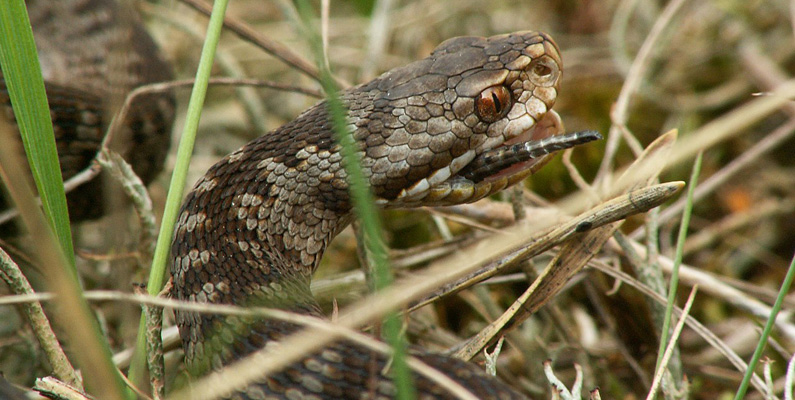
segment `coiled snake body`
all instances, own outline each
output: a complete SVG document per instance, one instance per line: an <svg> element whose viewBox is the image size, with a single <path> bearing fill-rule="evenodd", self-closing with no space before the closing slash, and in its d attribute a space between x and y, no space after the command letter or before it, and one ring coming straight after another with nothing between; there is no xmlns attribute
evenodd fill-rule
<svg viewBox="0 0 795 400"><path fill-rule="evenodd" d="M458 204L478 200L526 178L547 159L537 156L549 149L532 143L563 131L553 108L562 67L557 47L547 35L529 31L487 38L463 37L445 41L427 58L393 70L368 83L344 91L341 95L365 174L379 203L385 207ZM214 165L186 197L172 244L173 295L178 299L204 303L275 307L320 317L320 308L310 292L310 280L329 241L351 221L351 203L339 145L335 142L326 104L321 102L280 128L253 141ZM102 124L96 120L113 79L102 54L95 54L85 48L109 49L119 37L133 47L121 71L131 77L126 88L150 82L170 79L170 72L138 24L119 31L114 24L120 12L107 0L44 1L29 4L45 69L68 76L48 86L64 162L65 178L87 165L84 155L71 157L71 143L93 158ZM230 396L234 398L344 399L393 398L394 388L384 367L387 358L348 342L338 342ZM222 317L177 310L176 316L189 369L195 374L205 374L297 331L298 326L269 319L233 323ZM140 102L126 124L133 144L125 154L146 181L161 167L165 151L164 134L173 116L173 98L161 95ZM412 349L417 357L451 377L479 398L508 399L524 396L467 362ZM414 375L419 398L447 398L452 396L424 376ZM69 53L72 46L82 47L63 59L47 59L47 47ZM559 147L569 147L590 139L579 136L553 142ZM58 105L67 104L67 123L58 123ZM72 200L72 216L91 209ZM69 82L84 86L85 90L59 90ZM95 47L74 38L82 36L98 39ZM121 32L121 36L96 32ZM83 21L65 25L62 21Z"/></svg>
<svg viewBox="0 0 795 400"><path fill-rule="evenodd" d="M107 0L28 0L26 4L37 46L51 112L63 179L69 179L90 165L101 145L112 114L111 104L121 105L127 92L141 85L172 80L173 76L170 66L161 55L152 39L132 13L125 12L115 2ZM144 183L152 181L161 170L169 147L171 127L174 119L175 101L171 94L144 94L133 102L120 131L108 145L127 160ZM95 179L67 194L70 218L74 220L97 218L103 214L105 201L101 179ZM0 72L0 108L10 121L14 119L4 79ZM6 207L0 195L0 211ZM3 225L0 231L8 229Z"/></svg>

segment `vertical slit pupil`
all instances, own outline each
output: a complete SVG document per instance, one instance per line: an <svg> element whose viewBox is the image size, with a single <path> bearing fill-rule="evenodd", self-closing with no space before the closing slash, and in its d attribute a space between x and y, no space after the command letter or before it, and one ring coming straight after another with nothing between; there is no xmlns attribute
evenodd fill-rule
<svg viewBox="0 0 795 400"><path fill-rule="evenodd" d="M492 101L493 99L496 114L500 114L501 112L502 106L499 98L496 92L497 91L492 91Z"/></svg>

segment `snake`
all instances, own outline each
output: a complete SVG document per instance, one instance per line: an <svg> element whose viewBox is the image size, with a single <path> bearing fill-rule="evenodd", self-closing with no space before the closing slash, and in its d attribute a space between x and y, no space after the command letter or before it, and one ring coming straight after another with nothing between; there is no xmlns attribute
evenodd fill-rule
<svg viewBox="0 0 795 400"><path fill-rule="evenodd" d="M560 87L562 68L560 50L549 34L524 31L488 37L458 37L442 42L428 57L389 71L368 82L343 90L340 95L357 158L377 204L385 209L453 205L478 201L524 180L550 159L550 153L601 138L595 131L565 133L560 117L553 109ZM322 318L323 314L309 287L328 243L353 220L348 175L327 101L321 101L280 127L247 143L212 166L185 197L174 233L171 249L172 297L189 302L275 308ZM72 0L57 2L37 0L27 4L41 57L64 179L85 168L95 155L105 133L108 100L137 86L173 79L171 69L139 21L121 22L128 15L110 0ZM235 399L387 399L396 396L387 356L342 339L226 396ZM294 323L262 318L239 318L175 309L187 369L197 377L217 370L301 330ZM151 94L134 104L123 125L126 135L122 153L146 183L162 168L175 107L172 94ZM450 378L481 399L524 399L525 395L471 363L411 346L410 354ZM85 186L69 196L72 218L92 217L101 196L96 187ZM436 382L416 372L413 377L418 399L442 399L455 397ZM120 45L130 50L113 63L110 49ZM0 75L0 104L10 104Z"/></svg>
<svg viewBox="0 0 795 400"><path fill-rule="evenodd" d="M597 132L564 134L559 115L552 109L558 94L562 69L560 51L551 37L544 33L525 31L489 37L457 37L443 42L426 58L391 70L369 82L342 91L339 96L346 110L345 121L366 180L379 205L385 208L452 205L477 201L523 180L549 159L544 154L600 138ZM190 302L276 308L322 318L321 308L310 292L310 283L328 243L353 219L347 172L327 101L321 101L278 129L253 140L220 160L202 176L186 197L178 217L171 250L172 297ZM339 341L228 395L236 399L387 399L395 395L386 357L351 342ZM270 319L225 317L176 309L175 314L188 369L193 375L204 375L278 342L301 329L296 324ZM468 362L414 348L410 353L483 399L521 399L524 395ZM413 374L419 399L454 398L450 393L424 376Z"/></svg>

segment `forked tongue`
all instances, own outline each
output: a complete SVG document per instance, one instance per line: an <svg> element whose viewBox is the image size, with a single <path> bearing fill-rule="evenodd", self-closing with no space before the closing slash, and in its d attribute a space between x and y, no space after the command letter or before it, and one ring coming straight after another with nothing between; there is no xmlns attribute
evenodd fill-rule
<svg viewBox="0 0 795 400"><path fill-rule="evenodd" d="M525 169L535 160L545 155L603 138L599 132L591 130L549 136L536 140L532 140L498 147L484 152L463 168L458 174L474 182L478 182L490 177L500 176L504 173L509 173L508 169Z"/></svg>

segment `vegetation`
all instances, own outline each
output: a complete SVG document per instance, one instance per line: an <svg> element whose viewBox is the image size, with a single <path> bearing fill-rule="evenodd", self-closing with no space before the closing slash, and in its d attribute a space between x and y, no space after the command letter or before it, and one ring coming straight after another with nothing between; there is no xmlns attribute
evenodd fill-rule
<svg viewBox="0 0 795 400"><path fill-rule="evenodd" d="M581 251L584 233L520 264L510 272L416 310L403 318L410 341L435 350L466 352L466 339L490 330L512 303L526 295L532 312L511 317L524 322L510 330L488 333L506 340L492 365L503 379L535 398L549 398L550 384L572 398L598 387L602 398L642 398L650 394L659 364L667 366L659 394L667 398L784 398L795 374L787 366L795 349L795 328L790 313L795 304L788 291L795 241L795 183L793 156L795 127L791 76L795 70L794 22L789 3L782 0L731 2L659 2L636 0L593 2L438 1L390 2L331 2L326 26L315 20L327 43L328 64L339 86L369 81L379 73L427 55L441 40L460 35L489 35L521 30L550 32L562 50L565 67L561 92L556 107L569 131L597 129L607 138L560 156L527 181L523 191L508 191L503 197L456 208L382 212L397 287L383 304L367 297L368 287L359 265L354 232L348 228L331 244L312 287L331 315L339 307L341 323L355 328L367 322L346 317L346 311L400 305L413 294L410 278L423 271L444 274L506 257L517 246L530 246L538 231L639 187L659 173L659 182L687 181L692 200L683 195L657 209L595 233L604 244L582 270L566 277L553 298L526 289L553 261ZM230 3L227 16L247 24L265 40L283 44L294 62L284 64L285 50L263 51L250 40L226 32L220 40L213 75L250 78L304 89L290 91L210 84L190 168L188 186L223 155L289 120L316 101L321 88L313 51L294 8L288 2L240 0ZM126 373L139 327L140 305L132 284L147 282L153 241L147 234L139 213L121 209L103 220L74 226L77 272L117 366ZM173 60L180 77L195 77L206 19L182 2L141 2L139 8L159 43ZM0 371L10 381L30 388L36 378L53 374L25 316L11 305L0 307ZM184 386L180 350L169 310L164 321L166 387ZM149 188L157 219L162 214L171 170ZM82 326L54 323L69 358L79 359L79 342L63 339ZM668 362L661 363L666 345L659 344L667 308L671 309L670 337L677 340ZM626 182L623 171L640 157L654 169ZM688 322L677 335L678 311L694 291ZM752 380L745 366L755 354L762 356ZM25 272L39 289L43 270L26 268ZM177 88L184 110L190 91ZM785 312L772 324L770 314L780 306ZM31 301L5 295L6 304ZM743 380L751 383L746 395L739 389ZM322 4L313 4L316 15L322 15ZM690 208L692 213L683 226L683 213ZM762 326L771 336L760 340ZM487 363L479 351L474 361Z"/></svg>

